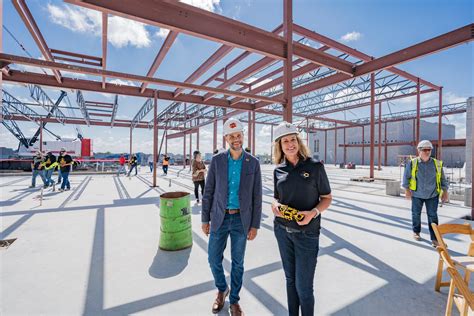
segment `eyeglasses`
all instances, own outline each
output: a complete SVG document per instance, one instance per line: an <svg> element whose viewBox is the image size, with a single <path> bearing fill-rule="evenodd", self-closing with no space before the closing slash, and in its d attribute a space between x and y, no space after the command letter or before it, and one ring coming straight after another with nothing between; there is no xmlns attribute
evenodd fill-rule
<svg viewBox="0 0 474 316"><path fill-rule="evenodd" d="M423 149L420 151L427 152L431 152L432 149Z"/></svg>

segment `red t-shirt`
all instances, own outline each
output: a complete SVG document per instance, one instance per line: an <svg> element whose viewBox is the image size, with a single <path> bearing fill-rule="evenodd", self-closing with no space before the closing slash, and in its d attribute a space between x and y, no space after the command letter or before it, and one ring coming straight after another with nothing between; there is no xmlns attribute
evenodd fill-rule
<svg viewBox="0 0 474 316"><path fill-rule="evenodd" d="M125 165L125 160L126 162L125 157L120 157L119 160L120 165Z"/></svg>

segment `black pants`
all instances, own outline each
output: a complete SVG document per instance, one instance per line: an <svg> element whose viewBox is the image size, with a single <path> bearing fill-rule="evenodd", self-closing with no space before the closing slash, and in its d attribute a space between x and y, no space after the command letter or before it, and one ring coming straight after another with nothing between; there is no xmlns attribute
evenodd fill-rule
<svg viewBox="0 0 474 316"><path fill-rule="evenodd" d="M135 170L135 175L137 175L137 165L132 165L128 173L128 176L130 176L130 175L133 170Z"/></svg>
<svg viewBox="0 0 474 316"><path fill-rule="evenodd" d="M200 180L202 181L194 181L194 192L197 200L198 199L199 201L199 186L201 186L201 195L203 195L204 194L205 180Z"/></svg>
<svg viewBox="0 0 474 316"><path fill-rule="evenodd" d="M168 170L168 165L163 165L162 167L164 174L167 174Z"/></svg>

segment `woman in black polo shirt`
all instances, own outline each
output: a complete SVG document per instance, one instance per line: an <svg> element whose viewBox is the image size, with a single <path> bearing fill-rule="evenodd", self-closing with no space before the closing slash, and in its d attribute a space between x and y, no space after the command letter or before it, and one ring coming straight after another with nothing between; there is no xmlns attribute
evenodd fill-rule
<svg viewBox="0 0 474 316"><path fill-rule="evenodd" d="M314 315L314 303L313 284L319 244L321 213L329 207L332 199L330 185L323 165L310 158L309 150L303 143L298 134L297 128L292 124L283 121L275 130L274 149L274 160L277 165L274 171L274 196L275 200L272 204L272 210L275 215L274 226L274 231L278 244L286 279L288 307L289 315L299 315L300 308L303 316Z"/></svg>

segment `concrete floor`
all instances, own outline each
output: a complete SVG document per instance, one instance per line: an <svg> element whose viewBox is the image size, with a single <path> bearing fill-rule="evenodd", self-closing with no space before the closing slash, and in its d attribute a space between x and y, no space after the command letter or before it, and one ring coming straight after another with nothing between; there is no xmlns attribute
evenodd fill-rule
<svg viewBox="0 0 474 316"><path fill-rule="evenodd" d="M38 189L28 189L29 176L0 178L1 197L0 202L1 239L18 238L9 248L0 250L0 315L122 315L127 314L160 315L209 315L215 291L207 260L207 238L200 232L200 206L192 202L193 247L179 252L165 252L158 249L159 231L159 195L166 191L191 191L192 183L187 169L176 179L176 167L171 169L169 178L159 177L158 188L150 188L152 174L143 167L138 177L129 178L106 175L85 175L73 174L71 178L72 191L60 193L45 191L41 207ZM349 178L368 174L367 169L339 170L327 165L334 198L333 204L323 216L319 258L314 281L317 315L444 315L447 288L438 293L433 290L438 255L430 245L425 213L423 215L423 242L412 240L410 203L402 197L386 197L384 182L354 183ZM247 315L287 315L285 281L273 229L270 205L273 193L272 166L263 166L264 215L257 239L247 244L244 285L241 294L241 305ZM440 223L459 222L471 210L456 202L439 208ZM452 253L466 253L469 240L460 236L453 236L447 240ZM386 168L376 176L398 178L399 168ZM230 271L230 254L226 249L225 270ZM220 315L229 315L227 303Z"/></svg>

